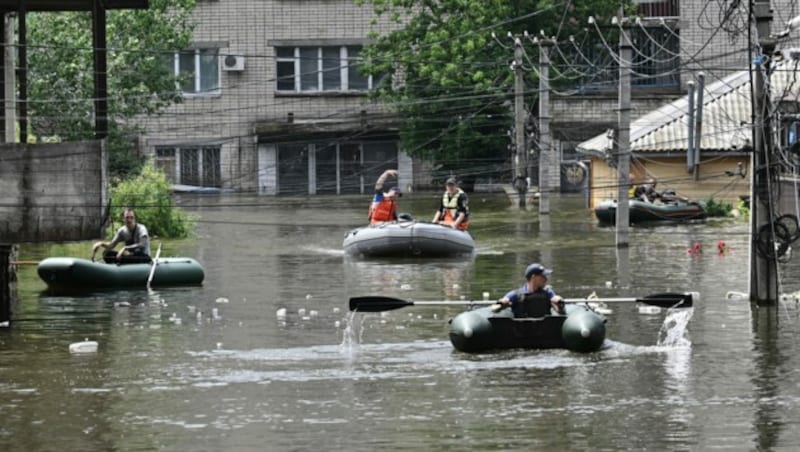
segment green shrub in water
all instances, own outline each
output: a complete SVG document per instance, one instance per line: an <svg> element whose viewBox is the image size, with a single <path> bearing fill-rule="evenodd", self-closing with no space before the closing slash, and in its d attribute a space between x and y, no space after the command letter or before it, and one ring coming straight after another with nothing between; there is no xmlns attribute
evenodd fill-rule
<svg viewBox="0 0 800 452"><path fill-rule="evenodd" d="M704 207L709 218L710 217L725 217L730 216L733 209L733 206L729 203L718 201L713 198L708 198L704 203Z"/></svg>
<svg viewBox="0 0 800 452"><path fill-rule="evenodd" d="M121 222L123 208L130 207L135 209L138 222L146 226L151 237L156 236L164 238L183 238L188 236L194 227L194 219L188 214L172 204L170 185L164 173L149 162L142 167L141 172L134 178L122 181L111 188L111 210L110 215L114 222Z"/></svg>

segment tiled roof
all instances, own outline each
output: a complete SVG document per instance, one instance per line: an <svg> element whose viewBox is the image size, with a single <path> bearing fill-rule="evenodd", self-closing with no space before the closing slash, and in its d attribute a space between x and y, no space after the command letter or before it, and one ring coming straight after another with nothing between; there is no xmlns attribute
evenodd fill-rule
<svg viewBox="0 0 800 452"><path fill-rule="evenodd" d="M749 71L743 71L716 82L705 85L701 151L729 151L752 147L750 75ZM633 121L630 129L631 149L633 153L652 153L661 154L686 152L688 137L687 123L688 94ZM773 103L778 96L785 98L790 96L795 102L800 91L800 75L795 72L798 67L796 61L789 64L780 64L776 66L771 77L771 94ZM610 134L602 134L581 143L576 147L579 153L602 155L611 150L613 145Z"/></svg>

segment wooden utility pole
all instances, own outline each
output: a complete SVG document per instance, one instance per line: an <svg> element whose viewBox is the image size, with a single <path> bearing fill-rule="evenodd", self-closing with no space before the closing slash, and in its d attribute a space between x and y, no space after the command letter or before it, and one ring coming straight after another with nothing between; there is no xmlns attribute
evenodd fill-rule
<svg viewBox="0 0 800 452"><path fill-rule="evenodd" d="M514 108L515 130L515 148L513 165L514 177L514 186L517 190L519 198L518 207L523 210L526 206L526 201L527 185L526 181L527 157L527 150L525 144L525 125L526 117L524 105L524 83L523 52L521 40L518 37L514 39L514 72L515 80L514 84L515 98Z"/></svg>
<svg viewBox="0 0 800 452"><path fill-rule="evenodd" d="M631 44L628 26L625 22L627 20L620 11L618 17L621 27L620 41L619 92L619 100L617 146L618 191L616 215L616 247L629 247L629 197L628 192L630 185L630 155L631 75L632 43Z"/></svg>
<svg viewBox="0 0 800 452"><path fill-rule="evenodd" d="M750 292L750 300L760 305L774 305L778 298L777 259L775 245L775 229L773 225L773 201L770 196L772 191L770 185L771 168L769 164L772 151L771 134L771 123L769 110L770 102L766 78L770 71L770 58L774 51L775 43L770 36L770 27L772 16L769 0L751 3L753 10L751 15L755 18L761 52L755 59L755 63L752 68L754 75L752 120L753 124L753 139L755 147L752 157L751 198Z"/></svg>
<svg viewBox="0 0 800 452"><path fill-rule="evenodd" d="M545 38L539 41L539 117L539 215L546 215L550 213L550 202L549 198L550 188L550 159L552 155L550 131L549 95L550 91L549 80L550 54L551 41ZM531 170L528 174L532 174Z"/></svg>

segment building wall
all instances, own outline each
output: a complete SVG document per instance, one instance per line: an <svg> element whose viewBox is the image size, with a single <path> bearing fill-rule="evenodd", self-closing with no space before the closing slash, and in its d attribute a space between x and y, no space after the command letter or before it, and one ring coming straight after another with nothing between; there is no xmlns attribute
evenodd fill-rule
<svg viewBox="0 0 800 452"><path fill-rule="evenodd" d="M744 156L716 157L709 156L701 160L697 181L686 170L685 158L679 157L643 159L637 159L631 163L631 172L634 184L645 182L649 178L653 178L657 181L656 191L674 190L677 194L697 201L712 198L736 205L742 196L750 196L750 183L749 158ZM590 168L590 187L590 206L593 207L601 201L608 199L617 199L619 180L618 172L609 166L605 160L592 157ZM740 162L745 177L738 175ZM726 171L735 174L727 176Z"/></svg>
<svg viewBox="0 0 800 452"><path fill-rule="evenodd" d="M108 193L107 156L104 140L59 143L46 143L38 144L12 143L0 144L0 242L7 244L51 241L56 242L94 239L102 236L102 229L107 216Z"/></svg>

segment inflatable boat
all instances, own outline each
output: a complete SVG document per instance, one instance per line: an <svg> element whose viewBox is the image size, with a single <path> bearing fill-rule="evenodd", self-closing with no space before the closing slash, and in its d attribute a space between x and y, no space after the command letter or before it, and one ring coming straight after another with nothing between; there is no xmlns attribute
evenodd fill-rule
<svg viewBox="0 0 800 452"><path fill-rule="evenodd" d="M397 221L376 224L354 229L346 233L343 243L343 249L349 255L369 258L374 257L453 257L473 254L475 246L474 241L468 232L437 224L415 221Z"/></svg>
<svg viewBox="0 0 800 452"><path fill-rule="evenodd" d="M462 312L451 319L449 327L449 337L452 344L457 350L465 352L479 352L497 349L549 349L560 348L578 352L592 352L600 349L605 339L606 330L605 325L606 319L586 305L576 304L567 304L564 315L548 315L541 317L515 318L509 308L496 312L490 306Z"/></svg>
<svg viewBox="0 0 800 452"><path fill-rule="evenodd" d="M644 223L671 222L682 222L705 219L707 214L703 206L697 202L683 201L664 203L654 203L637 200L629 200L629 220L631 224ZM604 200L595 207L594 212L600 224L615 225L616 219L617 200Z"/></svg>
<svg viewBox="0 0 800 452"><path fill-rule="evenodd" d="M38 264L37 271L39 276L47 285L49 290L57 292L70 292L100 289L127 288L135 287L146 288L148 279L153 268L153 263L112 264L71 257L51 257L43 260ZM197 260L186 257L158 258L150 286L200 285L204 278L204 269Z"/></svg>

